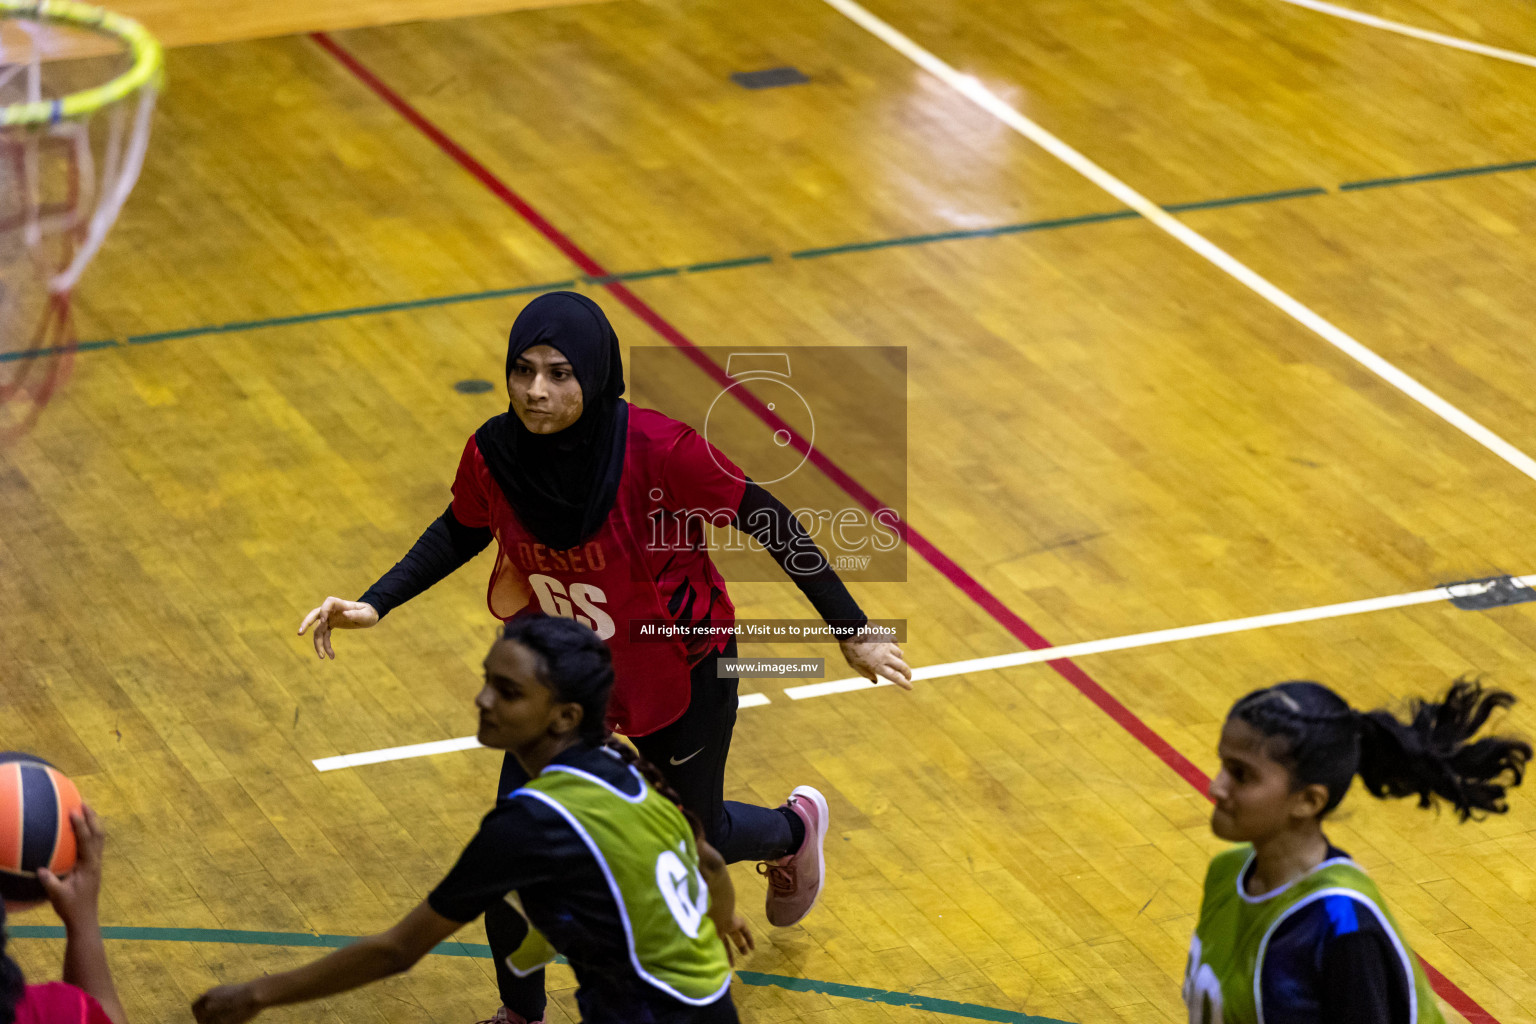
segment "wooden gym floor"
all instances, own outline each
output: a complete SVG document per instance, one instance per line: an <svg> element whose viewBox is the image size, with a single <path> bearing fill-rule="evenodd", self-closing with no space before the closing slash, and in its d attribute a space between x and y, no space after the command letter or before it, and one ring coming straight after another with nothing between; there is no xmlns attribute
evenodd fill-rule
<svg viewBox="0 0 1536 1024"><path fill-rule="evenodd" d="M78 294L82 351L72 381L31 435L0 455L0 746L41 752L74 776L111 828L104 917L114 966L134 1022L190 1020L187 1002L208 985L308 960L321 936L354 936L391 924L436 883L491 802L499 754L476 750L319 773L313 759L464 735L490 629L481 560L318 663L294 627L319 597L360 593L442 508L463 438L504 400L452 385L499 375L506 327L537 286L574 281L605 306L626 346L905 346L908 366L908 582L855 588L868 611L909 620L908 660L918 666L1417 591L1458 579L1536 572L1536 481L1306 328L820 0L618 0L526 10L484 2L251 4L215 18L184 0L127 4L176 47L143 181ZM1399 701L1475 671L1523 696L1508 726L1536 734L1532 604L1474 613L1437 602L991 671L794 702L771 680L750 683L771 701L740 714L728 794L777 804L797 782L821 786L834 809L827 898L801 928L766 931L750 865L736 875L764 939L736 993L746 1021L1181 1021L1178 982L1212 840L1199 783L1231 700L1277 678L1320 677L1361 705ZM870 0L873 12L1070 143L1264 278L1526 454L1536 452L1536 360L1529 348L1536 266L1536 68L1366 27L1276 0L1132 3ZM1468 825L1355 793L1329 831L1370 869L1452 1002L1475 1021L1536 1022L1536 793L1517 793L1509 816ZM496 1008L488 960L434 955L407 976L272 1021L467 1022ZM1354 1L1372 14L1492 46L1536 53L1520 0ZM38 911L12 920L17 956L38 979L56 972L62 945ZM743 618L809 615L788 583L736 583ZM748 92L730 74L789 64L810 77L806 85ZM513 191L567 241L562 249L486 185ZM834 446L826 453L858 480L866 457ZM637 383L637 400L666 409L678 395ZM550 1019L574 1019L564 969ZM714 386L698 371L677 393Z"/></svg>

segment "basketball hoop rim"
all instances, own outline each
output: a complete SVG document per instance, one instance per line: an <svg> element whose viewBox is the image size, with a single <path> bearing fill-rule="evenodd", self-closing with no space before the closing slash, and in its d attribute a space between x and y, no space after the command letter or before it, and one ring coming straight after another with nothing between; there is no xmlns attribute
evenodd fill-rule
<svg viewBox="0 0 1536 1024"><path fill-rule="evenodd" d="M143 88L158 89L163 73L163 47L138 21L99 7L70 0L0 0L0 18L27 18L62 23L116 37L127 45L134 61L131 68L110 82L56 99L30 103L18 103L0 107L0 128L47 125L88 115L122 100Z"/></svg>

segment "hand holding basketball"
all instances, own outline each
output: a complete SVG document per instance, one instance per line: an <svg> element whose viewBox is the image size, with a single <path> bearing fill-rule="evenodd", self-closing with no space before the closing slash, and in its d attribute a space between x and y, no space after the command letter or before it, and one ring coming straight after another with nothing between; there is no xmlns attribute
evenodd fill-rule
<svg viewBox="0 0 1536 1024"><path fill-rule="evenodd" d="M851 640L839 642L847 664L862 676L873 681L883 679L905 690L912 690L911 670L904 660L900 647L895 643L865 639L862 633Z"/></svg>
<svg viewBox="0 0 1536 1024"><path fill-rule="evenodd" d="M254 1018L263 1008L249 984L219 986L206 992L195 1001L192 1008L195 1019L199 1024L241 1024Z"/></svg>
<svg viewBox="0 0 1536 1024"><path fill-rule="evenodd" d="M336 659L330 637L332 629L358 629L371 627L379 621L379 614L373 606L364 602L350 601L331 596L304 618L298 631L301 636L313 625L312 639L318 657Z"/></svg>
<svg viewBox="0 0 1536 1024"><path fill-rule="evenodd" d="M106 836L94 811L87 805L69 813L77 850L74 866L62 880L44 867L37 870L37 877L56 913L67 925L89 921L96 916L99 899L102 856Z"/></svg>

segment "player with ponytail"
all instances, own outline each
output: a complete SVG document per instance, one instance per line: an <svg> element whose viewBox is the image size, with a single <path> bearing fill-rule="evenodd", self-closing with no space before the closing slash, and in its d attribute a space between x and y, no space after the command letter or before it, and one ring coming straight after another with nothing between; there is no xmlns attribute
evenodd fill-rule
<svg viewBox="0 0 1536 1024"><path fill-rule="evenodd" d="M1415 701L1405 722L1386 710L1357 711L1330 689L1312 681L1288 681L1250 693L1232 707L1219 740L1220 771L1210 786L1214 834L1240 845L1215 857L1209 869L1183 988L1192 1024L1443 1024L1424 974L1368 876L1324 835L1323 820L1339 805L1357 774L1368 792L1379 798L1416 796L1421 808L1449 802L1461 820L1506 811L1506 790L1520 783L1533 750L1527 742L1500 736L1475 737L1493 713L1514 703L1511 694L1464 679L1454 683L1439 701Z"/></svg>

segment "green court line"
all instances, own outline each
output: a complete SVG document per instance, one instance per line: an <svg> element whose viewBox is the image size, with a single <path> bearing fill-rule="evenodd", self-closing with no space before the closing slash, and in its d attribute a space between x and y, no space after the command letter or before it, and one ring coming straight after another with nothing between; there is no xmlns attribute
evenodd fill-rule
<svg viewBox="0 0 1536 1024"><path fill-rule="evenodd" d="M0 363L39 358L43 358L64 353L68 349L61 347L48 348L0 353ZM118 347L118 342L114 340L101 340L76 344L74 350L78 352L92 351L104 348Z"/></svg>
<svg viewBox="0 0 1536 1024"><path fill-rule="evenodd" d="M771 263L773 258L770 254L729 260L700 263L691 265L684 268L686 272L695 273Z"/></svg>
<svg viewBox="0 0 1536 1024"><path fill-rule="evenodd" d="M465 303L573 287L576 280L563 281L433 297L265 319L234 322L128 336L125 341L133 345L238 332ZM1129 209L991 227L921 234L797 250L788 255L797 260L950 241L1003 236L1137 218L1141 215ZM774 262L771 254L581 278L582 282L598 285L767 264ZM1338 191L1353 191L1462 177L1536 169L1536 160L1531 160L1353 182L1340 185ZM1317 186L1166 205L1162 208L1177 213L1326 195L1328 190ZM58 354L58 348L34 351L0 353L0 363ZM81 343L76 350L82 352L118 347L120 342L108 339Z"/></svg>
<svg viewBox="0 0 1536 1024"><path fill-rule="evenodd" d="M479 301L571 287L575 285L574 279L540 284L456 294L265 319L244 321L129 336L127 342L137 345L206 335L228 333L330 320ZM77 347L82 350L110 345L114 342L88 342Z"/></svg>
<svg viewBox="0 0 1536 1024"><path fill-rule="evenodd" d="M740 970L735 974L745 984L756 987L778 987L789 991L818 993L841 998L918 1009L966 1019L1010 1024L1072 1024L1062 1020L940 998L846 984ZM303 933L214 929L109 926L101 928L104 938L119 940L241 944L271 946L340 948L358 940L358 936ZM447 941L434 948L433 955L491 959L489 945ZM55 925L8 925L6 931L13 938L65 938L65 928Z"/></svg>
<svg viewBox="0 0 1536 1024"><path fill-rule="evenodd" d="M582 278L587 283L595 285L605 285L613 283L665 276L674 276L680 274L684 268L678 267L669 267L649 270L627 272L600 276L587 275Z"/></svg>
<svg viewBox="0 0 1536 1024"><path fill-rule="evenodd" d="M1076 226L1100 222L1135 218L1140 215L1130 210L1115 211L987 228L947 231L800 250L790 253L793 259L810 259L833 255L905 246L923 245L936 242L991 237Z"/></svg>
<svg viewBox="0 0 1536 1024"><path fill-rule="evenodd" d="M1163 209L1172 212L1184 212L1289 199L1323 195L1328 191L1320 186L1296 189L1185 203L1164 205Z"/></svg>
<svg viewBox="0 0 1536 1024"><path fill-rule="evenodd" d="M1456 169L1397 177L1373 179L1339 185L1340 191L1351 191L1413 183L1523 170L1536 169L1536 160Z"/></svg>
<svg viewBox="0 0 1536 1024"><path fill-rule="evenodd" d="M1003 236L1042 230L1050 230L1096 223L1140 218L1140 214L1130 209L976 229L965 229L799 250L789 254L796 259L806 259L848 253L955 240ZM1303 188L1244 195L1187 203L1164 205L1163 209L1174 212L1181 212L1259 203L1327 194L1327 190L1320 187Z"/></svg>
<svg viewBox="0 0 1536 1024"><path fill-rule="evenodd" d="M821 993L837 997L917 1009L970 1019L1011 1024L1071 1024L1058 1019L907 993L880 990L838 983L796 978L738 970L737 977L748 985L771 986L793 991Z"/></svg>

